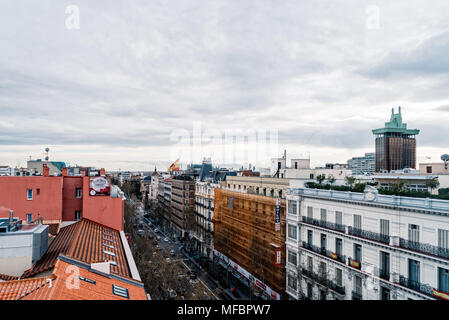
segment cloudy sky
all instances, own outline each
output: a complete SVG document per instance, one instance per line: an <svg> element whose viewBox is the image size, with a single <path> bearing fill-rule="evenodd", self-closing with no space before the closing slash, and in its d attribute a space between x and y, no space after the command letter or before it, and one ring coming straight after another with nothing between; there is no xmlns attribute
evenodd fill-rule
<svg viewBox="0 0 449 320"><path fill-rule="evenodd" d="M429 4L422 0L386 1L253 0L85 1L0 1L0 164L26 166L27 157L42 158L44 147L50 147L50 158L80 165L103 166L110 170L127 169L152 170L155 164L163 168L173 161L179 146L178 134L193 133L195 125L217 133L273 130L277 132L279 150L286 148L291 156L309 153L314 166L328 162L345 162L351 157L374 151L374 138L370 129L381 127L389 120L391 108L401 106L404 120L409 127L422 129L418 140L418 161L425 161L428 155L436 162L443 153L449 153L449 1L434 0ZM195 151L196 158L205 155Z"/></svg>

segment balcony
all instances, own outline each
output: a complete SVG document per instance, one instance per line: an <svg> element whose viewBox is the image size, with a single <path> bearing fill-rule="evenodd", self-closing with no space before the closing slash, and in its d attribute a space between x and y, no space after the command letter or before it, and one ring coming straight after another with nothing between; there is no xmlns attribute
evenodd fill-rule
<svg viewBox="0 0 449 320"><path fill-rule="evenodd" d="M390 236L389 235L385 235L378 233L364 230L355 228L348 226L348 234L359 237L387 244L389 244L390 240Z"/></svg>
<svg viewBox="0 0 449 320"><path fill-rule="evenodd" d="M352 291L352 300L363 300L362 298L362 294L355 291Z"/></svg>
<svg viewBox="0 0 449 320"><path fill-rule="evenodd" d="M431 297L436 298L438 298L434 296L434 289L429 285L421 283L418 281L414 281L416 280L409 279L401 275L399 279L399 284L403 286L413 290Z"/></svg>
<svg viewBox="0 0 449 320"><path fill-rule="evenodd" d="M309 250L313 251L324 256L340 262L345 264L346 260L346 257L335 253L325 249L326 248L321 248L308 243L304 241L302 243L302 247Z"/></svg>
<svg viewBox="0 0 449 320"><path fill-rule="evenodd" d="M345 295L345 289L344 287L339 285L325 276L314 273L314 272L304 268L300 268L303 275L316 282L324 286L325 286L341 295Z"/></svg>
<svg viewBox="0 0 449 320"><path fill-rule="evenodd" d="M413 241L409 241L402 238L400 238L400 241L399 246L402 248L408 249L413 251L431 255L439 257L445 259L449 260L449 249L444 248L424 243L417 242Z"/></svg>
<svg viewBox="0 0 449 320"><path fill-rule="evenodd" d="M345 233L345 226L343 225L338 224L322 220L319 220L304 216L302 218L302 222L313 225L318 226L332 230L337 231L344 233Z"/></svg>

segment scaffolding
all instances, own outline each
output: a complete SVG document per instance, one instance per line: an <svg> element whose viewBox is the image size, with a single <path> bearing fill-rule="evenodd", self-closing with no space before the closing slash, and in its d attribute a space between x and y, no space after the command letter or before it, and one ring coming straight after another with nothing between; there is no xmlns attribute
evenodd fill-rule
<svg viewBox="0 0 449 320"><path fill-rule="evenodd" d="M214 223L215 227L214 238L214 248L234 261L256 278L263 282L261 286L265 284L281 295L285 290L285 273L286 207L285 200L280 199L280 230L276 231L275 226L276 204L276 198L237 192L220 189L215 189L215 198ZM276 266L276 249L281 249L281 264ZM254 294L261 291L256 289Z"/></svg>

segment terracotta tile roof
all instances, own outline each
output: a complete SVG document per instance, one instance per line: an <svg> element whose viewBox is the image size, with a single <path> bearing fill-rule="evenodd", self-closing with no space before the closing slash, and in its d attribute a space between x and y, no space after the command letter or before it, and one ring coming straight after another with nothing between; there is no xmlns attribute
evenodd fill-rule
<svg viewBox="0 0 449 320"><path fill-rule="evenodd" d="M4 282L0 282L0 300L16 300L21 299L34 292L46 286L49 286L47 278L53 280L56 278L53 276L51 277L47 277L27 279L8 281Z"/></svg>
<svg viewBox="0 0 449 320"><path fill-rule="evenodd" d="M130 278L131 276L126 257L119 232L88 220L82 220L80 224L75 238L70 249L66 255L72 258L89 264L94 263L108 261L112 261L116 264L111 265L111 273Z"/></svg>
<svg viewBox="0 0 449 320"><path fill-rule="evenodd" d="M3 274L0 274L0 280L7 281L16 280L20 277L15 276L11 276Z"/></svg>
<svg viewBox="0 0 449 320"><path fill-rule="evenodd" d="M68 251L73 240L76 231L81 221L62 228L56 237L51 243L45 254L43 256L32 268L24 272L21 278L28 278L36 275L42 272L49 270L53 268L56 262L56 260L59 254L66 254Z"/></svg>
<svg viewBox="0 0 449 320"><path fill-rule="evenodd" d="M61 260L58 260L54 270L54 274L56 278L53 282L51 288L46 287L35 291L23 298L29 300L55 299L60 300L143 300L147 299L145 291L142 286L138 286L113 278L106 277L82 267L78 268L79 274L83 279L87 279L89 281L79 280L78 287L68 287L65 283L69 280L72 285L74 280L68 279L73 274L73 269L66 270L74 265ZM129 297L127 298L113 293L113 285L126 289Z"/></svg>
<svg viewBox="0 0 449 320"><path fill-rule="evenodd" d="M119 232L112 229L86 219L84 219L78 222L62 228L54 240L53 240L44 256L30 269L24 272L21 278L28 278L36 275L40 273L54 268L58 256L61 254L89 264L99 262L112 261L111 269L111 273L126 277L131 278L131 275L122 243Z"/></svg>

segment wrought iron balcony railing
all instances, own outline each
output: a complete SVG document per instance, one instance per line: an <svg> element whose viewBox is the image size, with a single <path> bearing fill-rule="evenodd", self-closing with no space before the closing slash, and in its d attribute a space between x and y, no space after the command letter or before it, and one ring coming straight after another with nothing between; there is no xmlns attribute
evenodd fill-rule
<svg viewBox="0 0 449 320"><path fill-rule="evenodd" d="M409 279L401 275L399 279L399 283L403 286L423 294L427 295L431 297L435 297L434 294L434 290L430 285L421 283L421 282L415 280Z"/></svg>
<svg viewBox="0 0 449 320"><path fill-rule="evenodd" d="M351 227L352 226L348 226L348 233L351 235L375 241L384 243L389 244L390 240L390 236L370 231L360 229Z"/></svg>
<svg viewBox="0 0 449 320"><path fill-rule="evenodd" d="M413 241L409 241L402 238L400 238L400 241L399 246L406 249L412 250L418 252L440 257L449 260L449 249L444 248L424 243L417 242Z"/></svg>
<svg viewBox="0 0 449 320"><path fill-rule="evenodd" d="M342 295L346 294L345 293L345 289L344 287L339 285L333 281L329 279L324 275L321 275L309 270L305 268L301 268L301 270L302 274L311 279L322 285L327 287L336 292Z"/></svg>
<svg viewBox="0 0 449 320"><path fill-rule="evenodd" d="M324 248L318 247L314 245L308 243L304 241L302 243L302 247L315 252L322 255L327 257L345 264L346 262L346 257L342 255L332 252Z"/></svg>
<svg viewBox="0 0 449 320"><path fill-rule="evenodd" d="M322 227L325 228L345 233L345 226L343 225L338 224L322 220L319 220L304 216L303 215L302 220L303 222L309 224Z"/></svg>

